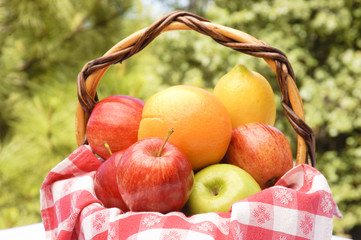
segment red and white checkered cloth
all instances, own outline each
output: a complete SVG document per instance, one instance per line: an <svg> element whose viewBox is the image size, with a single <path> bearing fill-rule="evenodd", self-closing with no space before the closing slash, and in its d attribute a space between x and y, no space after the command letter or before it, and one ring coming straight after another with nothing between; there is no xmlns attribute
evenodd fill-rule
<svg viewBox="0 0 361 240"><path fill-rule="evenodd" d="M279 240L292 239L332 239L333 216L341 217L337 206L333 200L331 192L326 180L320 172L308 165L300 165L295 167L287 173L277 182L275 186L264 190L248 198L233 204L229 212L200 214L189 217L180 212L174 212L167 214L162 214L155 212L130 212L124 213L116 208L105 208L95 195L93 180L95 171L102 164L87 146L81 146L63 161L50 171L44 181L40 191L41 195L41 212L47 239L147 239L193 239L197 240L208 239L275 239Z"/></svg>

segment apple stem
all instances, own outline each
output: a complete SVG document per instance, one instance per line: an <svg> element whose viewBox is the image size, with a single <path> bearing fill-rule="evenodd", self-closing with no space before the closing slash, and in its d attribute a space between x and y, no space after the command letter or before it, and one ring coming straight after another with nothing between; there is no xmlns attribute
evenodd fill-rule
<svg viewBox="0 0 361 240"><path fill-rule="evenodd" d="M110 155L114 155L113 154L108 143L106 142L104 142L104 146L107 150Z"/></svg>
<svg viewBox="0 0 361 240"><path fill-rule="evenodd" d="M164 147L168 140L170 136L174 131L173 127L172 129L171 127L168 132L166 137L165 138L161 147L159 150L159 151L156 156L156 157L160 157Z"/></svg>

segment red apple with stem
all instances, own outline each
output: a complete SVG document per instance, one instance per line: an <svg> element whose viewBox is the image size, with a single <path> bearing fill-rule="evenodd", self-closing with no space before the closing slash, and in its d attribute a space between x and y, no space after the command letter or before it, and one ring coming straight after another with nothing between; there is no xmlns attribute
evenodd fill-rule
<svg viewBox="0 0 361 240"><path fill-rule="evenodd" d="M109 150L111 157L104 162L102 164L97 170L95 175L94 182L94 186L95 192L98 198L103 204L105 207L109 208L116 207L120 209L124 212L129 210L127 206L124 202L119 192L117 184L116 185L117 178L116 176L117 172L116 170L121 158L126 150L119 151L113 154L112 153L107 143L105 146Z"/></svg>
<svg viewBox="0 0 361 240"><path fill-rule="evenodd" d="M138 130L142 114L144 103L142 100L134 97L121 95L115 95L104 98L96 104L89 118L86 130L87 140L90 146L97 155L104 159L110 158L110 154L104 146L104 143L107 142L112 152L116 152L127 149L131 145L137 141Z"/></svg>
<svg viewBox="0 0 361 240"><path fill-rule="evenodd" d="M125 202L131 211L155 211L164 213L181 210L187 201L192 189L194 177L192 167L185 154L175 146L167 141L173 130L172 128L165 139L157 138L149 138L141 140L129 147L124 154L119 164L117 174L119 191Z"/></svg>
<svg viewBox="0 0 361 240"><path fill-rule="evenodd" d="M226 162L239 166L250 174L258 183L262 189L273 186L280 177L293 167L293 160L291 147L285 135L278 129L272 126L260 123L247 123L249 124L241 125L233 130L230 144L226 156Z"/></svg>

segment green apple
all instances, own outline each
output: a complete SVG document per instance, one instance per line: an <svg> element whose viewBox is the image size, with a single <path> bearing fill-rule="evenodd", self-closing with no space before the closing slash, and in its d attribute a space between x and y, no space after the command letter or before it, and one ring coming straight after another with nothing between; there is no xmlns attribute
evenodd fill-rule
<svg viewBox="0 0 361 240"><path fill-rule="evenodd" d="M188 210L191 215L195 214L211 212L228 212L233 202L246 198L262 190L261 189L257 182L252 177L252 176L242 169L237 166L229 164L214 164L203 169L196 173L194 177L194 183L192 191L188 201Z"/></svg>

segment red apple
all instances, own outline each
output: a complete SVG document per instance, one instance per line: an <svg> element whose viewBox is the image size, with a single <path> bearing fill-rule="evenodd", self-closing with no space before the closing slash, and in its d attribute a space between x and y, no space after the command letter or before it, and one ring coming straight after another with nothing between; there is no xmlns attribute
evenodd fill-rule
<svg viewBox="0 0 361 240"><path fill-rule="evenodd" d="M194 177L192 167L185 154L172 144L165 141L159 138L147 138L139 141L127 149L120 162L118 168L118 183L119 191L125 202L131 211L155 211L164 213L181 210L188 199L192 189Z"/></svg>
<svg viewBox="0 0 361 240"><path fill-rule="evenodd" d="M86 132L88 142L94 152L104 159L110 158L110 154L104 146L105 141L108 143L112 152L117 152L125 149L137 141L138 130L142 114L144 103L143 101L135 97L119 95L116 95L105 98L96 104L88 120Z"/></svg>
<svg viewBox="0 0 361 240"><path fill-rule="evenodd" d="M230 144L226 156L226 162L239 166L250 174L258 183L262 189L272 186L276 183L277 180L293 167L293 160L291 146L284 134L275 127L259 123L249 123L238 127L233 130Z"/></svg>
<svg viewBox="0 0 361 240"><path fill-rule="evenodd" d="M109 159L108 159L97 169L94 180L94 184L95 192L98 198L103 204L105 207L109 208L116 207L120 209L125 212L129 210L122 198L119 192L117 184L116 185L117 178L116 176L117 172L116 170L121 158L124 154L125 150L114 153Z"/></svg>

